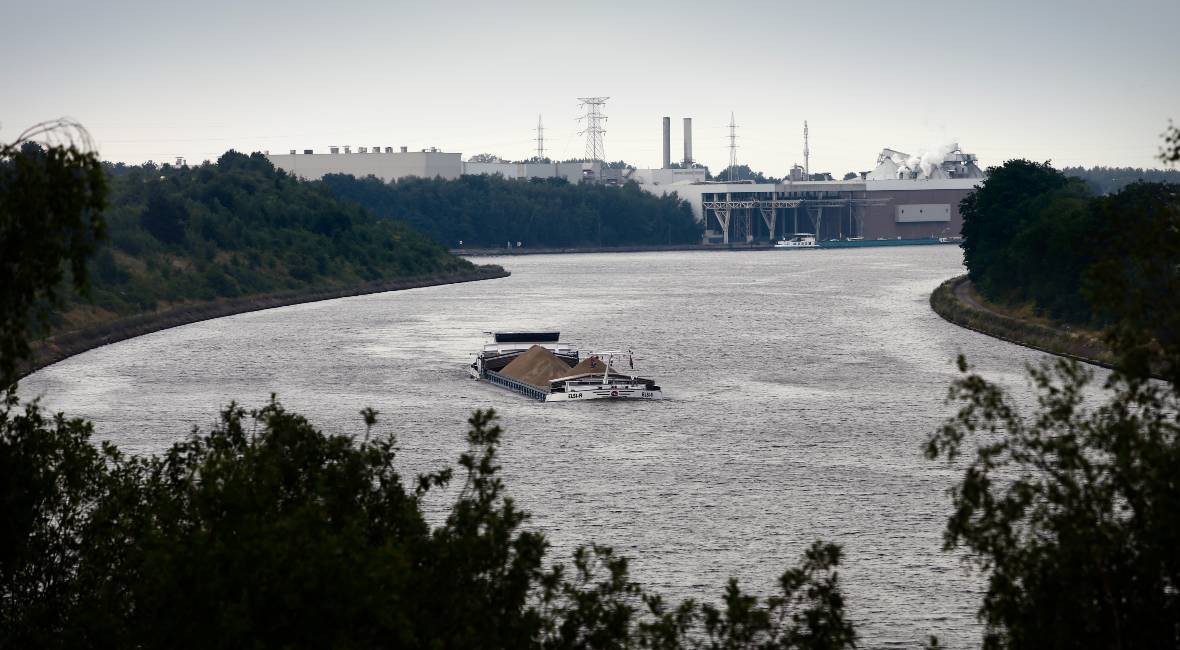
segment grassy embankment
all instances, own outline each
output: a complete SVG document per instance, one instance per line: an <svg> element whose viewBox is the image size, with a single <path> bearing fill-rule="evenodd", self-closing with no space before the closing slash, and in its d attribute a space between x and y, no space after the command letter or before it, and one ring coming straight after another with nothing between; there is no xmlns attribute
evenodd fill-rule
<svg viewBox="0 0 1180 650"><path fill-rule="evenodd" d="M1057 322L1035 315L1032 306L1016 308L990 303L976 292L965 275L946 280L931 294L930 305L934 311L949 322L1011 343L1109 368L1113 361L1110 350L1102 340L1100 332Z"/></svg>
<svg viewBox="0 0 1180 650"><path fill-rule="evenodd" d="M347 287L325 287L233 298L223 298L207 301L197 301L152 312L121 318L96 318L85 325L57 333L34 344L33 361L26 365L23 374L27 374L72 356L105 345L166 329L211 319L265 309L338 298L424 287L506 277L511 274L499 266L483 265L462 272L375 282Z"/></svg>
<svg viewBox="0 0 1180 650"><path fill-rule="evenodd" d="M1096 196L1086 182L1068 176L1046 164L1017 159L989 169L987 179L961 202L964 261L971 282L958 278L945 284L930 298L933 309L952 322L1026 346L1103 365L1116 361L1103 336L1113 325L1129 362L1171 348L1179 330L1174 304L1180 288L1177 272L1180 248L1175 235L1180 218L1180 185L1140 182L1127 185L1116 194Z"/></svg>
<svg viewBox="0 0 1180 650"><path fill-rule="evenodd" d="M196 167L106 166L110 196L105 216L107 235L89 264L90 290L87 297L71 296L51 324L50 336L34 344L34 355L27 372L101 345L192 322L283 305L402 289L508 276L500 266L478 266L455 256L400 220L375 216L368 210L338 198L320 184L303 182L273 168L264 156L229 152L214 163Z"/></svg>

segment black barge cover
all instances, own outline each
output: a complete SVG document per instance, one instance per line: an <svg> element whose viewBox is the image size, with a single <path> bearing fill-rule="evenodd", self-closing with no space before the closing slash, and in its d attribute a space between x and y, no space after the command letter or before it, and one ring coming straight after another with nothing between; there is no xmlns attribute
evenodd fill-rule
<svg viewBox="0 0 1180 650"><path fill-rule="evenodd" d="M538 343L545 342L554 343L559 341L560 332L494 332L494 339L496 343L516 343L533 342Z"/></svg>

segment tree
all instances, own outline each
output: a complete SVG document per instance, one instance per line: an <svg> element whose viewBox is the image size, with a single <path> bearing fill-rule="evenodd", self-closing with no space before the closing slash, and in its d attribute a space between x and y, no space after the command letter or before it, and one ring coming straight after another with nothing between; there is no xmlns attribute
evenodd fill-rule
<svg viewBox="0 0 1180 650"><path fill-rule="evenodd" d="M468 162L479 163L496 163L505 162L500 157L494 154L487 153L473 154L468 160Z"/></svg>
<svg viewBox="0 0 1180 650"><path fill-rule="evenodd" d="M397 278L461 273L474 268L403 223L378 217L366 209L335 197L322 184L303 181L274 168L265 156L228 151L213 164L155 169L139 165L105 165L110 206L103 214L110 242L100 246L95 254L88 301L101 310L74 310L66 327L92 326L102 313L111 318L133 316L158 305L321 288L352 286ZM79 322L79 312L91 319Z"/></svg>
<svg viewBox="0 0 1180 650"><path fill-rule="evenodd" d="M25 131L13 143L0 145L0 322L0 391L15 383L19 362L29 355L28 339L46 327L50 312L61 302L63 285L68 282L76 290L85 291L88 277L86 260L106 232L102 213L106 203L106 184L101 165L89 145L89 136L79 124L63 120L39 124Z"/></svg>
<svg viewBox="0 0 1180 650"><path fill-rule="evenodd" d="M1002 166L989 168L987 181L961 201L964 261L973 284L989 299L999 302L1018 302L1041 297L1044 308L1053 309L1049 296L1080 296L1081 273L1089 263L1094 244L1092 223L1088 219L1086 202L1091 196L1083 181L1068 178L1047 163L1036 163L1025 160L1009 160ZM1059 314L1083 318L1089 314L1078 314L1074 300ZM1042 282L1038 287L1031 286L1030 280Z"/></svg>
<svg viewBox="0 0 1180 650"><path fill-rule="evenodd" d="M182 201L175 197L162 191L153 184L153 191L150 192L147 205L140 217L140 223L147 232L164 244L178 244L184 242L186 238L186 227L189 217L187 208Z"/></svg>
<svg viewBox="0 0 1180 650"><path fill-rule="evenodd" d="M838 583L839 546L817 543L779 580L779 593L764 600L744 594L731 580L720 607L688 600L672 608L628 579L627 560L598 545L577 550L571 573L562 564L544 569L545 537L522 527L528 516L507 496L496 457L502 432L492 411L472 414L458 474L444 468L405 483L396 470L394 437L372 433L378 413L364 410L365 436L326 435L273 400L254 412L230 404L210 433L197 432L158 458L127 458L109 444L100 451L89 445L90 425L78 420L47 419L36 405L0 420L0 462L5 528L0 539L0 647L74 647L98 640L115 647L316 647L615 648L849 648L856 642ZM457 478L462 482L445 522L431 528L421 511L421 497Z"/></svg>
<svg viewBox="0 0 1180 650"><path fill-rule="evenodd" d="M106 463L111 457L109 447L101 451L90 443L91 425L78 419L48 416L34 403L22 414L16 411L15 391L9 391L0 405L0 517L5 522L0 528L0 647L39 647L64 646L67 629L62 620L78 608L78 597L85 592L79 571L87 524L95 515L97 504L108 494L111 472Z"/></svg>
<svg viewBox="0 0 1180 650"><path fill-rule="evenodd" d="M971 371L963 357L957 362L964 377L952 385L948 399L963 405L928 441L924 453L954 465L968 452L963 479L951 489L953 511L943 536L946 550L965 548L972 562L987 575L987 590L980 608L985 648L1173 648L1180 644L1180 484L1175 479L1180 460L1180 294L1180 187L1158 183L1135 183L1115 195L1089 200L1085 214L1072 214L1062 230L1082 233L1063 247L1078 246L1087 238L1101 242L1104 250L1083 271L1086 295L1098 313L1114 325L1106 335L1118 362L1101 392L1091 389L1094 374L1070 359L1044 363L1027 369L1038 394L1036 411L1024 415L1002 389ZM1045 230L1061 212L1051 209L1069 188L1050 167L1012 160L962 203L974 220L967 235L974 272L1012 261L1013 242ZM1151 380L1151 372L1166 378L1166 383ZM1009 222L988 219L1005 213Z"/></svg>
<svg viewBox="0 0 1180 650"><path fill-rule="evenodd" d="M951 387L950 398L963 402L962 409L927 442L926 457L954 460L974 449L962 481L951 490L953 509L944 537L946 549L966 548L973 563L988 575L987 590L978 615L986 623L984 648L1090 647L1095 648L1175 648L1180 627L1180 553L1180 484L1174 478L1180 463L1180 431L1175 414L1180 404L1163 386L1117 372L1107 383L1112 395L1099 407L1090 409L1084 403L1092 374L1073 361L1062 360L1029 369L1039 393L1037 412L1024 416L1000 388L972 373L961 356L958 363L966 376Z"/></svg>
<svg viewBox="0 0 1180 650"><path fill-rule="evenodd" d="M1026 296L1044 304L1054 299L1051 290L1082 295L1096 318L1110 324L1106 336L1117 361L1101 392L1092 388L1093 374L1072 360L1046 361L1028 371L1038 396L1034 413L1024 414L1002 389L972 372L961 355L957 363L964 376L950 387L949 399L963 405L926 443L926 457L956 464L967 453L962 480L950 489L953 510L944 534L945 550L964 549L989 580L979 615L985 624L984 648L1176 648L1180 637L1180 484L1174 477L1180 462L1180 265L1180 184L1132 183L1113 195L1093 198L1048 165L1012 160L990 171L985 183L962 202L965 259L973 281L995 296Z"/></svg>
<svg viewBox="0 0 1180 650"><path fill-rule="evenodd" d="M1159 158L1166 163L1172 164L1180 162L1180 128L1170 122L1163 135L1164 141L1164 145L1161 149Z"/></svg>
<svg viewBox="0 0 1180 650"><path fill-rule="evenodd" d="M1132 183L1140 181L1174 183L1180 183L1180 170L1174 169L1151 169L1128 167L1114 167L1096 166L1091 168L1075 167L1063 167L1061 171L1068 176L1077 177L1085 180L1094 194L1099 195L1109 195L1117 192Z"/></svg>
<svg viewBox="0 0 1180 650"><path fill-rule="evenodd" d="M385 220L407 222L439 243L457 247L460 240L467 247L501 247L508 239L533 247L650 245L699 242L701 228L687 203L672 195L658 196L642 191L631 183L620 187L568 183L561 179L508 180L498 176L468 175L453 180L408 178L389 184L374 178L357 179L349 175L326 175L321 184L335 196L358 203Z"/></svg>
<svg viewBox="0 0 1180 650"><path fill-rule="evenodd" d="M766 176L760 172L753 171L748 165L743 164L732 167L726 167L714 176L717 180L728 181L752 180L756 183L769 183L776 182L776 179Z"/></svg>
<svg viewBox="0 0 1180 650"><path fill-rule="evenodd" d="M1093 208L1098 222L1107 225L1098 236L1107 250L1085 273L1086 295L1101 318L1112 325L1107 334L1108 340L1121 356L1120 362L1125 371L1136 376L1157 375L1180 388L1180 310L1176 304L1180 291L1180 184L1134 183L1113 196L1096 199Z"/></svg>

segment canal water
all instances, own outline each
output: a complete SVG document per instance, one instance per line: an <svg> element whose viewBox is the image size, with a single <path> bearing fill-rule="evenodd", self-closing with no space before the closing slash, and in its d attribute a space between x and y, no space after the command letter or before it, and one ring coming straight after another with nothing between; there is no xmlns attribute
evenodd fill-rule
<svg viewBox="0 0 1180 650"><path fill-rule="evenodd" d="M942 531L951 509L946 491L959 472L921 457L921 444L955 408L944 401L960 351L983 373L1029 399L1022 365L1042 355L947 324L928 308L928 295L942 280L963 272L960 250L954 245L836 250L545 255L488 259L513 271L510 278L326 301L234 316L164 331L88 352L45 369L22 381L22 398L40 397L48 407L93 420L97 437L136 453L158 453L196 427L207 429L230 400L261 407L271 395L328 431L362 434L361 408L380 410L383 430L397 434L401 465L409 475L451 464L463 448L464 419L476 408L496 407L507 430L502 456L508 490L553 544L549 559L567 561L576 545L606 543L631 558L634 579L672 598L719 599L726 579L735 575L746 589L765 594L814 539L839 542L846 552L840 576L865 647L913 647L933 632L951 647L978 646L982 578L968 570L960 554L942 552ZM491 330L554 329L584 350L632 348L637 371L659 380L667 401L540 404L467 378L466 367ZM437 517L446 503L441 494L430 505Z"/></svg>

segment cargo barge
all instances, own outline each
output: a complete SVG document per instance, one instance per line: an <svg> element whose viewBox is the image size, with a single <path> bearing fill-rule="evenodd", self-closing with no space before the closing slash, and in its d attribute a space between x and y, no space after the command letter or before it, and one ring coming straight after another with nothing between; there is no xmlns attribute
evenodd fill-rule
<svg viewBox="0 0 1180 650"><path fill-rule="evenodd" d="M617 369L613 363L615 358L626 356L629 368L633 370L634 360L632 354L614 351L592 353L583 358L575 347L560 342L560 332L494 332L492 342L485 345L469 368L469 376L543 402L616 399L662 400L662 390L654 381Z"/></svg>

